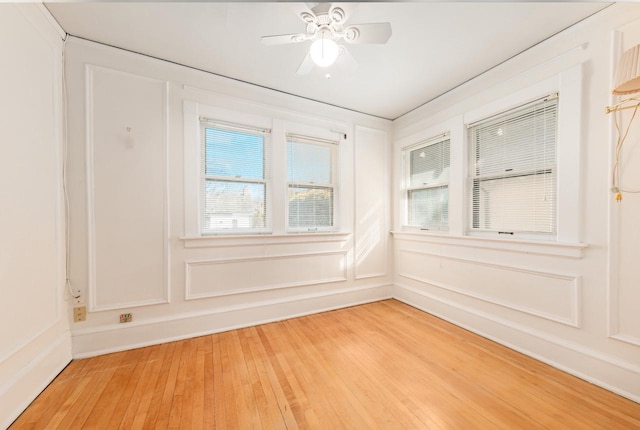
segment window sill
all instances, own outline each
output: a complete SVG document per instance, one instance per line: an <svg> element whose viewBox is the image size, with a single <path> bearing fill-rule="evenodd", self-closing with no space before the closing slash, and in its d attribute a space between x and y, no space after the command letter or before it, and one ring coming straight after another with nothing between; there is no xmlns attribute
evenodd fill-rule
<svg viewBox="0 0 640 430"><path fill-rule="evenodd" d="M582 257L583 251L589 245L581 243L563 243L543 241L527 240L517 240L505 238L496 238L465 236L461 236L430 232L404 231L392 231L394 239L459 246L505 251L560 257L573 258L578 259Z"/></svg>
<svg viewBox="0 0 640 430"><path fill-rule="evenodd" d="M267 234L257 235L233 235L203 236L181 237L185 248L204 248L227 247L242 246L294 244L309 243L344 242L350 238L351 233L347 232L329 232L307 233L302 232L278 235Z"/></svg>

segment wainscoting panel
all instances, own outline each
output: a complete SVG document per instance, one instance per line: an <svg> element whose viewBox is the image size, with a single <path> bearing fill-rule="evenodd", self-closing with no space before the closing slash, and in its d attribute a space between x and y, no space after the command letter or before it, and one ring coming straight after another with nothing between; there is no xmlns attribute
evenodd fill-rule
<svg viewBox="0 0 640 430"><path fill-rule="evenodd" d="M300 286L342 281L347 281L347 253L343 251L332 252L287 255L234 259L227 259L200 261L189 261L185 262L186 278L186 300L194 299Z"/></svg>
<svg viewBox="0 0 640 430"><path fill-rule="evenodd" d="M569 275L539 271L475 261L411 250L400 250L397 262L399 275L410 279L533 315L572 326L579 327L579 277Z"/></svg>
<svg viewBox="0 0 640 430"><path fill-rule="evenodd" d="M355 136L355 173L356 202L355 241L355 279L382 276L387 274L388 246L388 231L387 202L389 197L387 173L387 135L384 131L357 126Z"/></svg>
<svg viewBox="0 0 640 430"><path fill-rule="evenodd" d="M95 66L87 66L87 159L89 267L89 301L91 310L103 310L167 302L168 298L168 234L167 183L167 82Z"/></svg>

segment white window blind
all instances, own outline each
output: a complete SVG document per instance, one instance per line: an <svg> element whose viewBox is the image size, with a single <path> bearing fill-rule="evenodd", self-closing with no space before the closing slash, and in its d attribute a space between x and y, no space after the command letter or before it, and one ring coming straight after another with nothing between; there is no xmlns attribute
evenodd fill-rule
<svg viewBox="0 0 640 430"><path fill-rule="evenodd" d="M448 230L448 214L449 192L448 188L450 161L450 140L448 135L443 135L405 150L406 175L407 225L435 230Z"/></svg>
<svg viewBox="0 0 640 430"><path fill-rule="evenodd" d="M201 171L202 184L201 213L201 234L230 233L253 233L268 232L270 228L269 199L270 187L267 165L268 141L270 130L260 129L208 120L203 118L201 122L201 151L202 156Z"/></svg>
<svg viewBox="0 0 640 430"><path fill-rule="evenodd" d="M556 153L558 98L556 94L471 125L468 130L470 146L469 177L469 190L471 213L469 226L471 231L488 231L511 235L522 233L541 233L552 235L556 233L556 211L557 181Z"/></svg>
<svg viewBox="0 0 640 430"><path fill-rule="evenodd" d="M336 188L335 184L337 148L337 142L296 135L288 134L287 139L288 216L288 229L294 231L315 231L328 230L334 228Z"/></svg>

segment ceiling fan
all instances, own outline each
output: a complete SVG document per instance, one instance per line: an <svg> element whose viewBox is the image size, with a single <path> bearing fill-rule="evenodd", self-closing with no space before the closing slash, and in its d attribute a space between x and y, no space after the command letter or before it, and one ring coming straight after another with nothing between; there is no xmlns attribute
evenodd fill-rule
<svg viewBox="0 0 640 430"><path fill-rule="evenodd" d="M263 36L260 41L267 46L312 41L309 51L295 73L303 75L309 73L315 65L322 67L327 67L335 63L339 57L343 66L354 68L358 65L344 45L338 43L343 41L349 44L383 44L387 42L392 33L390 22L345 25L355 7L354 3L320 3L311 8L304 3L290 3L297 15L306 25L306 33Z"/></svg>

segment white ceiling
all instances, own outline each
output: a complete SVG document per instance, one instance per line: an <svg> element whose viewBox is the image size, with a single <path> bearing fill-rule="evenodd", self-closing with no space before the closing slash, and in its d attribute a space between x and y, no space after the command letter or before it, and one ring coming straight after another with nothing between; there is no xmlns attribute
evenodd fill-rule
<svg viewBox="0 0 640 430"><path fill-rule="evenodd" d="M553 2L525 3L445 3L427 2L359 3L347 23L391 22L393 33L387 45L350 45L349 50L360 66L354 71L343 70L337 64L327 69L316 68L310 75L296 76L296 70L306 53L310 42L278 46L265 46L259 41L262 35L304 32L305 25L293 12L289 3L92 3L45 3L47 7L68 34L148 55L272 89L389 119L395 119L605 7L608 3L586 2L557 3ZM324 78L326 73L331 73L331 79Z"/></svg>

